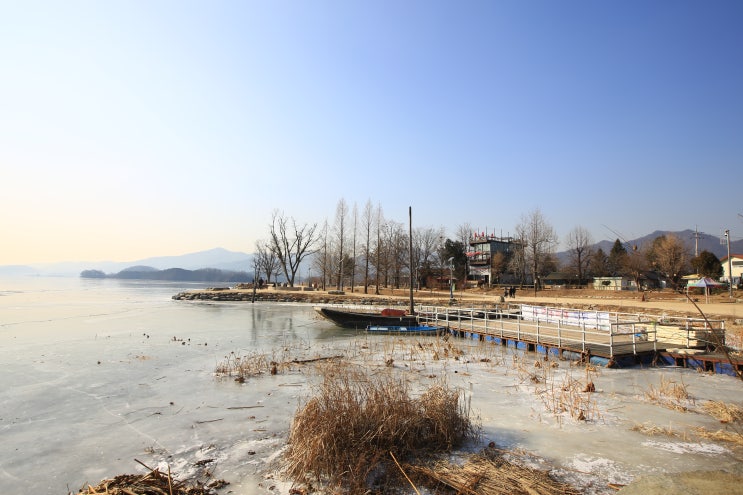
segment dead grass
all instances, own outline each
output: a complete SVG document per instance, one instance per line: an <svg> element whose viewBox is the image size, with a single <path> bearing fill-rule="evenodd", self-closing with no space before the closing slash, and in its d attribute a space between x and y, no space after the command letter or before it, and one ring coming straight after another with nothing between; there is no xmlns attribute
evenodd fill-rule
<svg viewBox="0 0 743 495"><path fill-rule="evenodd" d="M636 424L630 429L648 436L657 436L680 437L681 435L670 427L663 427L649 423L644 423L640 424Z"/></svg>
<svg viewBox="0 0 743 495"><path fill-rule="evenodd" d="M716 431L711 431L701 427L696 429L696 433L701 436L710 440L721 441L735 444L739 446L743 446L743 408L734 404L726 403L718 401L709 401L703 404L702 409L707 413L725 425L724 429L720 429Z"/></svg>
<svg viewBox="0 0 743 495"><path fill-rule="evenodd" d="M428 456L449 450L476 435L477 430L469 418L469 406L464 403L461 393L442 384L431 386L417 397L413 397L407 382L391 373L378 373L371 380L363 370L343 363L335 363L325 368L318 390L295 415L290 431L287 451L285 455L285 472L297 483L318 483L339 488L345 493L366 493L370 486L399 486L399 471L393 463L391 453L402 461Z"/></svg>
<svg viewBox="0 0 743 495"><path fill-rule="evenodd" d="M94 487L90 485L77 491L81 495L209 495L217 494L216 490L229 484L223 480L211 479L211 481L203 481L199 479L191 479L179 480L172 476L168 466L167 473L147 467L140 461L136 461L149 469L147 474L127 474L119 475L113 478L104 480ZM203 477L207 480L211 478L211 474L208 470L203 473Z"/></svg>
<svg viewBox="0 0 743 495"><path fill-rule="evenodd" d="M514 355L512 364L519 374L521 381L530 384L541 401L546 411L552 414L561 423L566 415L577 421L595 421L601 416L596 403L592 396L596 389L592 378L597 372L596 368L589 365L584 366L585 378L581 379L573 377L572 370L562 372L555 361L550 361L548 355L544 359L536 360L531 365L524 359Z"/></svg>
<svg viewBox="0 0 743 495"><path fill-rule="evenodd" d="M259 353L252 353L245 356L241 356L233 351L221 362L215 367L215 374L219 377L234 377L235 381L242 383L251 378L266 374L274 375L285 372L298 365L328 361L340 359L344 355L317 356L310 358L303 358L291 357L290 350L285 348L279 351L274 350L271 354Z"/></svg>
<svg viewBox="0 0 743 495"><path fill-rule="evenodd" d="M689 394L686 385L682 382L676 382L661 375L660 384L657 388L651 384L645 394L645 398L649 401L670 409L684 412L688 411L690 405L694 403L693 399Z"/></svg>
<svg viewBox="0 0 743 495"><path fill-rule="evenodd" d="M435 493L444 493L447 489L451 493L471 495L576 495L581 492L567 484L556 481L546 472L522 466L509 462L496 453L486 450L485 452L472 456L462 465L441 461L426 466L408 465L402 467L418 485L426 486Z"/></svg>
<svg viewBox="0 0 743 495"><path fill-rule="evenodd" d="M702 409L707 413L722 423L736 423L743 424L743 408L734 404L726 403L719 401L708 401L703 404Z"/></svg>

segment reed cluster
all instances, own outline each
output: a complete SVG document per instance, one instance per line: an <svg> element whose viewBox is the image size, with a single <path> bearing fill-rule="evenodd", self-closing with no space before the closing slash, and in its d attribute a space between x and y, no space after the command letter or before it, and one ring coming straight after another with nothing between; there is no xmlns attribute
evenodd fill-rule
<svg viewBox="0 0 743 495"><path fill-rule="evenodd" d="M676 382L661 375L659 386L657 388L651 384L645 394L646 400L660 405L669 409L685 412L688 411L690 405L693 404L693 399L688 392L687 387L683 382Z"/></svg>
<svg viewBox="0 0 743 495"><path fill-rule="evenodd" d="M550 361L548 356L534 361L531 365L521 358L514 355L512 364L517 371L522 382L529 383L534 389L535 394L540 398L546 411L551 413L560 423L566 415L577 421L594 421L601 416L596 402L591 394L595 392L595 387L592 376L598 371L591 365L585 365L585 379L573 378L572 370L564 371L559 370L559 364L554 361Z"/></svg>
<svg viewBox="0 0 743 495"><path fill-rule="evenodd" d="M743 408L734 404L717 401L708 401L702 407L704 411L719 421L725 427L716 431L710 431L704 428L697 428L696 433L701 436L712 440L729 442L743 447Z"/></svg>
<svg viewBox="0 0 743 495"><path fill-rule="evenodd" d="M464 403L461 393L442 384L433 385L414 397L406 380L391 373L378 373L371 379L362 369L335 362L322 370L322 377L315 393L296 413L291 426L285 459L285 472L297 483L319 483L340 489L346 493L364 493L372 486L399 486L399 470L392 460L419 459L452 449L466 440L475 437L477 429L469 418L469 406Z"/></svg>
<svg viewBox="0 0 743 495"><path fill-rule="evenodd" d="M567 484L555 480L546 472L509 462L491 449L487 449L482 453L474 455L462 465L444 461L439 461L430 465L422 466L403 466L416 483L434 490L434 493L441 493L440 487L450 489L452 493L468 495L577 495L581 492Z"/></svg>

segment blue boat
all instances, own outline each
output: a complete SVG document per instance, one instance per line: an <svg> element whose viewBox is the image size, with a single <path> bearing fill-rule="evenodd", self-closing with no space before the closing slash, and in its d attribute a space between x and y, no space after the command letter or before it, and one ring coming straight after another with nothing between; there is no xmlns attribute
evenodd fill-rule
<svg viewBox="0 0 743 495"><path fill-rule="evenodd" d="M404 334L425 335L436 335L443 332L445 329L439 326L421 325L408 326L390 325L370 325L366 327L366 332L370 333L385 334L391 334L400 335Z"/></svg>

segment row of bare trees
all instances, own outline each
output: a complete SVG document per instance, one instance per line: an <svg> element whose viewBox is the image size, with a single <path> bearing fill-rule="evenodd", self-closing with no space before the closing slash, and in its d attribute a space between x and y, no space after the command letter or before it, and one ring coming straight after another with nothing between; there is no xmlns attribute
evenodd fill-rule
<svg viewBox="0 0 743 495"><path fill-rule="evenodd" d="M323 288L334 287L340 290L346 285L354 286L361 285L366 294L372 285L378 293L380 286L402 287L407 284L411 272L420 277L433 272L440 264L440 248L444 235L443 229L417 228L412 231L413 267L411 271L409 235L402 223L385 218L382 208L368 200L360 214L355 204L350 208L344 198L337 203L334 221L317 224L301 224L277 210L273 211L268 240L257 240L254 260L256 277L265 275L267 283L282 275L290 286L294 286L300 273L300 266L306 269L311 279Z"/></svg>
<svg viewBox="0 0 743 495"><path fill-rule="evenodd" d="M467 222L459 226L454 240L446 238L444 228L425 227L412 229L412 243L405 224L384 217L382 208L368 200L360 212L356 204L350 207L345 199L339 199L333 222L302 224L275 209L272 215L268 239L256 241L255 267L256 277L265 275L268 282L282 275L290 286L295 286L301 268L311 275L309 280L324 289L362 286L365 294L372 286L377 294L380 287L405 287L412 274L416 286L434 276L441 276L452 270L458 280L466 278L467 257L466 252L473 230ZM517 283L538 285L542 277L557 270L571 273L581 285L596 276L630 276L640 286L641 278L649 271L655 271L675 284L693 267L700 273L714 275L722 268L704 252L696 259L692 259L684 243L672 234L660 236L646 246L628 246L617 240L608 254L596 246L587 228L577 226L563 239L568 249L568 258L561 267L554 252L559 240L554 229L540 210L536 209L522 217L515 230L511 249L506 253L491 253L491 271L497 284L502 276Z"/></svg>

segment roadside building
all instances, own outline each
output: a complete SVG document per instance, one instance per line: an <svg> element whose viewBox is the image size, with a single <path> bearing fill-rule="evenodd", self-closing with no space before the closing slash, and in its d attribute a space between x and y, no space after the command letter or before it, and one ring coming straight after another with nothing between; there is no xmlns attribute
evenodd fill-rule
<svg viewBox="0 0 743 495"><path fill-rule="evenodd" d="M503 253L505 261L509 259L513 253L520 245L517 240L510 237L497 237L493 235L488 235L484 233L474 233L469 240L469 244L466 248L467 262L467 270L468 280L475 281L481 285L491 285L495 283L513 283L512 279L504 280L501 275L493 265L494 256L498 253Z"/></svg>
<svg viewBox="0 0 743 495"><path fill-rule="evenodd" d="M732 271L732 284L736 286L741 283L741 277L743 277L743 254L730 254L730 263L728 263L728 256L724 256L720 261L723 268L723 276L720 280L730 281L731 274L729 270L730 268Z"/></svg>
<svg viewBox="0 0 743 495"><path fill-rule="evenodd" d="M577 274L564 272L553 272L545 277L540 278L544 285L544 288L549 289L557 289L562 288L577 287L579 286L579 282Z"/></svg>
<svg viewBox="0 0 743 495"><path fill-rule="evenodd" d="M633 283L628 277L594 277L593 282L593 288L597 290L611 290L615 291L628 290L632 287Z"/></svg>

